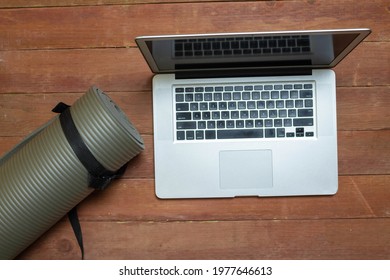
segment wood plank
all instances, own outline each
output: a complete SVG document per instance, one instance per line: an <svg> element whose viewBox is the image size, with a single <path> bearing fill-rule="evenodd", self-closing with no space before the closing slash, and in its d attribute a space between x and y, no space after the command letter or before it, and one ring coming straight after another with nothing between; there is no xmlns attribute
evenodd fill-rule
<svg viewBox="0 0 390 280"><path fill-rule="evenodd" d="M80 50L42 51L9 51L0 53L0 92L18 93L45 92L85 92L91 85L95 85L103 89L108 92L117 91L137 91L150 90L152 73L150 71L138 49L134 48L130 49L102 49Z"/></svg>
<svg viewBox="0 0 390 280"><path fill-rule="evenodd" d="M385 176L339 176L339 192L333 196L291 197L260 198L256 197L217 199L197 199L163 200L157 198L154 193L154 180L136 180L122 179L116 182L103 192L95 192L82 202L78 208L81 221L187 221L217 221L240 220L287 220L310 219L373 218L390 217L390 194L389 190L390 182L390 175Z"/></svg>
<svg viewBox="0 0 390 280"><path fill-rule="evenodd" d="M338 134L338 163L339 175L358 175L362 174L371 175L375 175L390 174L390 130L382 130L378 131L357 131L353 132L347 131L340 131ZM150 135L141 135L144 139L146 148L135 160L130 163L129 169L125 174L125 178L154 178L153 149L153 137ZM0 154L3 154L22 140L20 137L0 137Z"/></svg>
<svg viewBox="0 0 390 280"><path fill-rule="evenodd" d="M214 2L215 0L160 0L10 0L0 0L0 8L21 8L44 7L56 7L83 6L87 6L91 5L95 6L102 5L129 5L140 4L163 3L180 3L185 2ZM230 0L217 0L220 1L232 1Z"/></svg>
<svg viewBox="0 0 390 280"><path fill-rule="evenodd" d="M337 122L338 130L367 130L374 129L372 130L390 129L390 110L389 112L390 104L390 86L385 86L381 87L337 87Z"/></svg>
<svg viewBox="0 0 390 280"><path fill-rule="evenodd" d="M59 102L63 102L67 104L71 105L86 92L81 93L60 93L38 94L0 94L0 137L17 136L24 137L57 115L50 110ZM106 92L113 100L125 113L141 134L152 134L153 130L152 123L152 116L151 91L145 92ZM84 89L87 90L89 86Z"/></svg>
<svg viewBox="0 0 390 280"><path fill-rule="evenodd" d="M128 49L111 49L67 50L17 51L10 51L0 52L0 93L37 93L60 92L83 92L93 84L97 85L108 92L150 91L152 74L138 49L132 48ZM360 46L335 68L338 86L374 86L389 85L390 60L388 51L390 43L373 43L367 42Z"/></svg>
<svg viewBox="0 0 390 280"><path fill-rule="evenodd" d="M382 130L372 134L371 132L365 131L356 132L352 131L339 132L338 143L338 149L339 157L338 161L339 165L339 175L353 174L357 175L362 174L390 174L390 130ZM377 135L373 137L375 133Z"/></svg>
<svg viewBox="0 0 390 280"><path fill-rule="evenodd" d="M140 35L202 33L258 31L343 28L348 27L371 27L373 32L367 41L390 41L388 8L385 0L367 1L357 1L350 0L344 1L342 6L336 1L273 1L237 2L184 3L139 5L114 5L69 7L65 9L59 7L28 9L6 9L0 10L0 50L25 49L81 48L120 47L135 46L133 39Z"/></svg>
<svg viewBox="0 0 390 280"><path fill-rule="evenodd" d="M85 259L92 259L390 259L390 219L333 219L331 220L309 220L287 221L275 220L190 222L82 222L84 237ZM69 224L63 221L58 224L18 257L22 259L80 259L80 253Z"/></svg>

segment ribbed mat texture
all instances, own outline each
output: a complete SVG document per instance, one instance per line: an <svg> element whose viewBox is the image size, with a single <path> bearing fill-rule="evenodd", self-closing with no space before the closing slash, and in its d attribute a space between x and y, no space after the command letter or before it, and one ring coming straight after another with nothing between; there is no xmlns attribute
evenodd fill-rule
<svg viewBox="0 0 390 280"><path fill-rule="evenodd" d="M0 159L0 259L13 259L93 191L88 185L88 171L79 160L69 144L63 132L58 115L39 131ZM117 105L104 93L96 87L91 87L81 98L76 101L70 109L73 120L85 144L98 161L107 169L115 172L144 149L143 140L137 131Z"/></svg>

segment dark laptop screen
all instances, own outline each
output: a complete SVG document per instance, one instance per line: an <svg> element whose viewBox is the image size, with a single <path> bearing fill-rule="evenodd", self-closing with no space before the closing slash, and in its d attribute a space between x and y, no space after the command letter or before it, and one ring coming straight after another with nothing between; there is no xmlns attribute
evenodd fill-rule
<svg viewBox="0 0 390 280"><path fill-rule="evenodd" d="M335 59L342 52L361 34L353 31L342 33L329 33L313 34L309 33L293 34L284 33L278 34L255 34L229 35L225 34L197 36L180 36L169 38L164 37L151 39L145 39L145 44L159 72L172 72L221 69L252 69L290 67L325 68L329 66Z"/></svg>

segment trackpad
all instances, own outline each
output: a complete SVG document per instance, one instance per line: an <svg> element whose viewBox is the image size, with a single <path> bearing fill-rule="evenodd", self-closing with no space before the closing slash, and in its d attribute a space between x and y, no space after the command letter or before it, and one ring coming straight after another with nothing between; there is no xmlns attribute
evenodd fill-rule
<svg viewBox="0 0 390 280"><path fill-rule="evenodd" d="M223 189L246 189L267 188L271 188L273 184L272 157L272 150L252 150L248 151L220 151L220 187Z"/></svg>

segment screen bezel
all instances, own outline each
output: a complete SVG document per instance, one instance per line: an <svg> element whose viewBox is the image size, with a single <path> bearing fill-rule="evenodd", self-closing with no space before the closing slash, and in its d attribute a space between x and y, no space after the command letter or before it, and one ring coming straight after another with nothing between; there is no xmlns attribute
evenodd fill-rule
<svg viewBox="0 0 390 280"><path fill-rule="evenodd" d="M287 66L279 67L284 69L295 68L326 69L334 67L345 57L362 41L371 33L371 30L367 28L360 28L358 29L345 29L323 30L284 31L268 32L256 32L234 33L221 33L199 34L173 35L147 36L140 36L135 38L136 43L153 73L174 73L191 72L212 71L213 69L183 69L167 70L159 69L158 65L156 64L152 54L147 45L147 41L176 40L180 39L207 38L235 36L282 36L305 35L323 35L346 34L351 34L355 33L358 34L343 51L339 53L330 64L303 66ZM260 69L255 67L251 68L245 67L247 68L236 67L238 68L229 68L229 70ZM273 69L276 67L263 67L261 69ZM214 69L217 70L222 70L220 69Z"/></svg>

